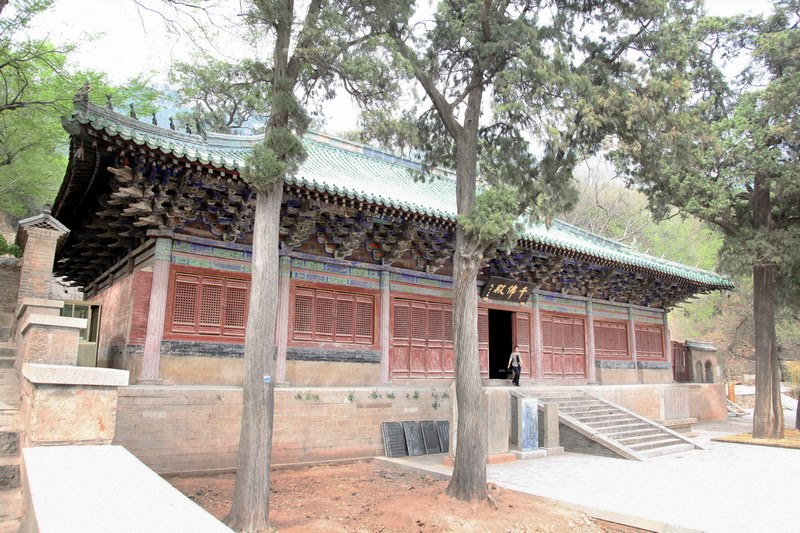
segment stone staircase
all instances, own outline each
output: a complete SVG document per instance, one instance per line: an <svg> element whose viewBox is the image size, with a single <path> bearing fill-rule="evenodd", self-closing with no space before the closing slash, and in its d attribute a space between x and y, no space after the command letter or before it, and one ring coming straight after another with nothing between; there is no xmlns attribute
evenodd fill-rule
<svg viewBox="0 0 800 533"><path fill-rule="evenodd" d="M747 411L732 401L726 398L726 405L729 418L730 417L740 417L749 414Z"/></svg>
<svg viewBox="0 0 800 533"><path fill-rule="evenodd" d="M16 532L19 527L20 519L22 515L22 497L20 485L20 428L19 414L20 392L19 378L14 366L16 347L13 343L5 342L0 342L0 533Z"/></svg>
<svg viewBox="0 0 800 533"><path fill-rule="evenodd" d="M702 447L686 437L609 401L587 393L559 393L555 392L536 395L542 403L559 403L559 425L561 429L561 444L568 451L622 457L627 459L643 461L659 456L684 452Z"/></svg>

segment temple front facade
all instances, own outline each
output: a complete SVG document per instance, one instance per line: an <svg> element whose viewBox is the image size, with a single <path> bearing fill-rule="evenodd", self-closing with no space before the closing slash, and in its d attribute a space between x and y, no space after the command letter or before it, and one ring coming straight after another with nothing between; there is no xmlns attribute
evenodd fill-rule
<svg viewBox="0 0 800 533"><path fill-rule="evenodd" d="M182 385L241 385L245 332L249 299L254 193L239 175L245 157L260 137L181 133L142 122L84 102L77 102L75 112L64 124L70 135L70 163L52 214L72 232L57 252L55 273L85 288L84 308L92 310L94 335L88 335L89 364L131 370L131 382ZM290 386L444 386L452 380L454 369L451 283L455 220L455 177L444 170L420 177L420 163L320 133L308 133L303 140L309 156L296 175L286 177L282 210L275 380ZM480 368L487 385L506 379L508 356L516 345L522 355L522 385L668 384L674 380L667 316L668 308L696 294L733 288L723 276L650 256L557 220L549 226L529 225L511 253L498 250L487 257L475 288L480 294L478 325Z"/></svg>

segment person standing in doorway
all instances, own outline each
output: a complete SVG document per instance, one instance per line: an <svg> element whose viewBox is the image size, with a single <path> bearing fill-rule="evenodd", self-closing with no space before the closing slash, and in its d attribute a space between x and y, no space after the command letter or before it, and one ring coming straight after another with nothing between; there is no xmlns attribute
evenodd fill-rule
<svg viewBox="0 0 800 533"><path fill-rule="evenodd" d="M521 358L520 354L518 350L518 346L514 346L514 351L510 354L510 356L508 364L508 368L512 370L514 375L513 374L512 385L519 387L519 382L521 371Z"/></svg>

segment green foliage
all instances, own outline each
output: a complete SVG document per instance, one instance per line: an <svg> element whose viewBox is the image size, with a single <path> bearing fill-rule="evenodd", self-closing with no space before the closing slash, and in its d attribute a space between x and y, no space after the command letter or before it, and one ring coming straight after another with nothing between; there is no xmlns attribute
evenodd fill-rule
<svg viewBox="0 0 800 533"><path fill-rule="evenodd" d="M21 257L21 251L19 247L15 244L9 244L6 240L4 236L0 235L0 256L9 255L16 257Z"/></svg>
<svg viewBox="0 0 800 533"><path fill-rule="evenodd" d="M724 235L721 265L730 273L745 273L757 265L777 265L776 282L782 290L776 292L787 303L798 301L800 269L800 163L792 155L800 144L800 129L796 112L800 77L800 17L795 0L776 1L774 14L764 17L704 18L694 31L687 32L691 60L668 72L661 72L661 83L649 91L640 91L625 113L626 127L613 154L630 182L648 195L651 208L658 218L669 214L674 206L720 228ZM746 65L736 78L725 75L742 64ZM641 143L643 130L660 133ZM763 198L766 211L757 208Z"/></svg>
<svg viewBox="0 0 800 533"><path fill-rule="evenodd" d="M348 394L347 398L349 402L353 403L355 399L355 395L354 391L350 391Z"/></svg>
<svg viewBox="0 0 800 533"><path fill-rule="evenodd" d="M257 144L246 160L246 167L241 176L258 190L266 190L283 180L285 174L295 172L307 155L300 139L285 128L269 130L263 143Z"/></svg>
<svg viewBox="0 0 800 533"><path fill-rule="evenodd" d="M378 390L373 390L369 396L372 399L377 399L381 398L381 395L376 391Z"/></svg>
<svg viewBox="0 0 800 533"><path fill-rule="evenodd" d="M109 86L102 74L82 71L70 71L67 67L67 54L72 50L68 47L57 49L45 41L25 39L23 34L31 18L51 5L50 1L15 1L3 10L4 16L0 18L0 76L3 82L0 86L0 209L18 218L39 212L43 204L52 200L63 177L67 159L66 137L59 118L72 112L74 93L87 82L92 87L90 98L98 104L106 105L105 95L112 95L117 105L135 101L140 114L156 111L152 103L157 95L140 80L134 80L120 88Z"/></svg>
<svg viewBox="0 0 800 533"><path fill-rule="evenodd" d="M516 241L520 228L517 220L521 211L518 190L503 184L485 189L478 194L470 211L464 215L459 215L458 220L465 232L478 242L483 243L494 243L503 241L511 245Z"/></svg>
<svg viewBox="0 0 800 533"><path fill-rule="evenodd" d="M263 123L259 124L257 119L266 117L269 101L270 86L268 81L272 71L262 64L247 60L237 63L222 61L206 56L199 56L192 63L180 62L173 64L170 73L170 81L177 86L179 105L191 105L192 111L179 113L177 117L180 121L188 123L200 121L206 131L230 133L234 130L247 129L253 134L263 130Z"/></svg>
<svg viewBox="0 0 800 533"><path fill-rule="evenodd" d="M658 82L651 72L670 69L684 57L685 30L695 16L691 2L654 0L635 2L578 3L560 0L500 2L438 2L434 24L416 25L408 21L415 4L408 1L370 4L372 15L364 17L374 30L384 35L385 58L393 64L395 78L415 77L429 101L418 100L410 110L396 106L396 99L368 101L369 109L364 122L368 137L380 140L382 145L408 146L410 142L424 154L426 166L442 166L456 169L461 189L475 189L478 175L490 186L505 185L517 190L517 216L526 213L533 218L549 220L578 201L571 180L574 167L581 158L600 149L607 136L621 128L620 114L633 100L631 79L643 83ZM478 238L503 238L508 224L502 217L482 234L469 231ZM471 204L459 206L459 214L470 216ZM473 156L473 143L477 143L477 153ZM468 217L460 221L470 225Z"/></svg>

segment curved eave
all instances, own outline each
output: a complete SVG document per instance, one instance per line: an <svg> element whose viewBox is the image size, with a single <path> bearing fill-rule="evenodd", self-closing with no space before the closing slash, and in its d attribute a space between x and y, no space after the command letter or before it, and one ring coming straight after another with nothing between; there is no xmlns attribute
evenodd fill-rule
<svg viewBox="0 0 800 533"><path fill-rule="evenodd" d="M575 246L544 237L525 235L520 239L520 243L526 244L532 248L544 251L548 248L557 253L585 260L606 262L620 267L654 275L669 280L695 285L699 288L711 290L731 290L735 285L728 279L714 274L666 266L635 256L624 256L612 250L589 250L580 246ZM155 152L162 156L168 156L202 166L225 170L238 176L245 163L241 159L213 155L201 149L187 148L166 138L116 127L113 123L76 114L74 118L81 124L95 131ZM419 204L397 201L381 196L334 186L298 175L285 177L286 184L334 196L437 219L454 224L457 218L454 213L428 208ZM201 138L195 135L174 133L175 137L186 137L186 142L196 145Z"/></svg>

